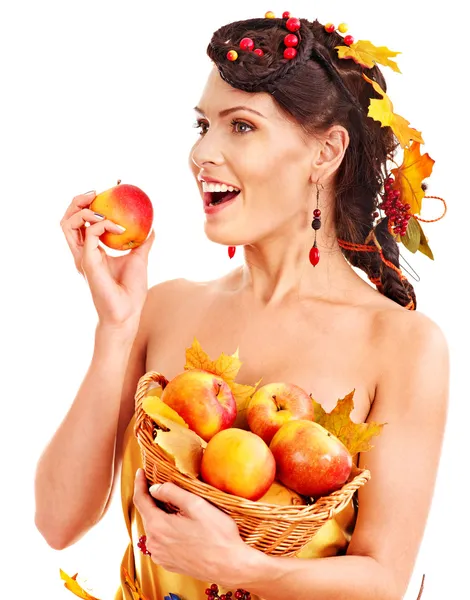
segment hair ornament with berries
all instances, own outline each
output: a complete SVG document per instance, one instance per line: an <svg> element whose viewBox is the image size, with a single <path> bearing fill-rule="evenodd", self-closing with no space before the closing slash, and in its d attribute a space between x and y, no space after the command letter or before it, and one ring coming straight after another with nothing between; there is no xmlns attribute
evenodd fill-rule
<svg viewBox="0 0 470 600"><path fill-rule="evenodd" d="M395 58L400 53L364 40L355 41L344 22L337 26L296 18L286 11L279 20L271 11L262 18L244 20L225 25L214 33L207 49L222 78L233 87L249 92L268 92L279 107L296 120L308 134L324 130L337 122L348 130L350 141L337 174L335 193L335 220L339 244L350 263L363 270L381 293L411 310L416 309L416 297L412 286L401 271L399 242L412 253L421 252L430 258L434 258L421 224L438 221L446 214L446 201L438 196L425 195L426 186L422 181L431 175L434 160L420 149L424 142L421 134L403 117L395 113L393 105L386 92L386 82L378 65L386 66L400 74ZM315 238L309 257L313 267L321 260L316 243L316 235L321 226L321 212L319 208L319 189L317 184L317 202L312 221ZM423 198L436 199L443 203L443 214L435 219L424 219L420 216ZM395 154L399 147L403 153L401 163L396 163ZM229 253L232 257L235 247L230 247Z"/></svg>

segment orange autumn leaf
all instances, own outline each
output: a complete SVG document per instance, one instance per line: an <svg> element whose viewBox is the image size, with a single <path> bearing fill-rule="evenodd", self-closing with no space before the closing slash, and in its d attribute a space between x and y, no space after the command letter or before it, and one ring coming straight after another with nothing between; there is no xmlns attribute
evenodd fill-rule
<svg viewBox="0 0 470 600"><path fill-rule="evenodd" d="M369 107L368 116L379 122L384 126L390 126L402 147L406 148L412 139L420 143L424 143L420 132L413 128L409 127L409 121L398 115L393 112L393 105L390 99L378 83L372 80L364 74L362 74L363 78L371 84L376 92L382 96L382 99L371 98Z"/></svg>
<svg viewBox="0 0 470 600"><path fill-rule="evenodd" d="M195 337L192 346L186 350L186 361L185 370L196 369L201 369L215 374L223 378L230 387L237 405L237 419L233 426L238 427L243 425L245 418L244 414L251 398L262 379L259 380L254 386L236 383L235 380L242 365L242 363L238 357L238 348L232 356L223 353L213 362L205 352L204 352L198 340Z"/></svg>
<svg viewBox="0 0 470 600"><path fill-rule="evenodd" d="M425 195L422 185L423 180L431 175L433 167L435 161L426 153L421 156L420 149L421 145L415 141L409 148L405 148L402 165L390 171L396 177L392 188L400 191L400 199L403 204L410 204L409 213L418 215L421 211L422 200Z"/></svg>
<svg viewBox="0 0 470 600"><path fill-rule="evenodd" d="M378 47L367 40L359 40L349 46L338 46L334 48L338 50L338 57L342 59L346 59L350 58L360 65L367 68L371 68L377 63L382 65L391 67L396 72L400 72L397 63L389 58L394 57L401 53L392 51L385 46Z"/></svg>
<svg viewBox="0 0 470 600"><path fill-rule="evenodd" d="M91 595L83 589L80 585L76 580L78 573L71 577L60 568L60 575L61 579L65 581L64 587L73 593L80 598L84 600L98 600L97 598Z"/></svg>
<svg viewBox="0 0 470 600"><path fill-rule="evenodd" d="M314 421L322 426L334 435L345 445L352 456L360 452L365 452L369 450L373 447L370 443L370 439L374 436L380 435L383 427L386 423L380 424L374 422L368 423L356 423L351 420L350 414L354 407L353 400L355 389L344 398L338 400L336 406L330 413L326 413L322 406L312 398L314 406L315 416Z"/></svg>
<svg viewBox="0 0 470 600"><path fill-rule="evenodd" d="M158 418L162 416L167 418L179 424L188 428L189 426L179 414L173 409L162 401L160 396L154 391L154 394L145 396L142 400L142 409L152 420L157 421Z"/></svg>

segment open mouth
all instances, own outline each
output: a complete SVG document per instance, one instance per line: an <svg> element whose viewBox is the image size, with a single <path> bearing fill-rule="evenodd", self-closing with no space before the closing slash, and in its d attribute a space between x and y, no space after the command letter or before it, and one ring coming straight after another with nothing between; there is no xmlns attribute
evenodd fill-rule
<svg viewBox="0 0 470 600"><path fill-rule="evenodd" d="M222 204L231 200L237 196L241 191L227 191L225 192L204 192L204 201L206 206L216 206Z"/></svg>

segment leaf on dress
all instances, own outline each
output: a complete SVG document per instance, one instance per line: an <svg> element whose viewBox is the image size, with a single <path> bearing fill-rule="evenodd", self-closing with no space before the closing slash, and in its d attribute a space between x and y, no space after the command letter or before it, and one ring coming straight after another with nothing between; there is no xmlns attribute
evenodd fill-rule
<svg viewBox="0 0 470 600"><path fill-rule="evenodd" d="M398 115L393 112L393 105L390 99L378 83L372 80L363 73L363 78L371 84L376 92L383 97L380 99L372 98L369 105L368 116L379 122L384 126L390 126L399 141L400 145L404 148L408 146L412 140L416 141L420 143L424 143L420 132L413 128L409 127L409 121Z"/></svg>
<svg viewBox="0 0 470 600"><path fill-rule="evenodd" d="M150 600L145 596L144 596L137 580L133 581L125 567L122 567L122 573L124 576L124 580L126 584L130 590L132 595L132 600Z"/></svg>
<svg viewBox="0 0 470 600"><path fill-rule="evenodd" d="M84 600L98 600L97 598L91 595L85 590L82 587L76 580L78 573L71 577L60 568L60 575L61 579L65 581L64 587L70 591L78 597Z"/></svg>
<svg viewBox="0 0 470 600"><path fill-rule="evenodd" d="M381 434L383 427L386 423L380 424L374 422L366 423L355 423L350 418L350 414L354 407L353 400L355 389L344 398L338 400L336 406L330 413L326 413L322 406L312 398L314 406L315 416L314 421L322 426L334 435L346 446L352 457L361 452L366 452L374 447L370 444L370 439Z"/></svg>
<svg viewBox="0 0 470 600"><path fill-rule="evenodd" d="M338 50L338 57L342 59L351 59L361 66L368 68L372 68L377 63L391 68L396 72L400 72L397 63L389 59L402 53L393 51L384 46L377 47L368 40L359 40L349 46L338 46L334 48Z"/></svg>

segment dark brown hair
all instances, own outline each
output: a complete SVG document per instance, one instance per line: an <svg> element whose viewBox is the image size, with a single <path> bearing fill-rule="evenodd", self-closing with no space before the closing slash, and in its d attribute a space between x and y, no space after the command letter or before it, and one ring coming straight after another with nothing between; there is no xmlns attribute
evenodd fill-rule
<svg viewBox="0 0 470 600"><path fill-rule="evenodd" d="M261 18L235 22L224 26L215 32L206 51L217 67L222 78L233 87L249 92L267 92L284 112L296 121L308 135L323 132L334 124L340 124L349 132L350 142L335 178L335 207L334 216L338 238L353 244L364 244L368 234L371 230L386 175L386 160L393 156L398 143L391 129L367 116L370 98L381 98L362 77L363 71L386 91L386 83L379 68L364 69L352 60L339 59L334 46L344 45L343 37L335 32L328 34L321 23L300 18L301 28L296 34L299 38L298 55L291 61L283 57L285 35L290 32L285 28L285 20ZM413 286L396 271L385 264L378 252L351 251L343 248L343 253L352 265L363 270L381 293L403 306L417 307ZM376 226L375 235L382 248L384 258L400 269L398 244L388 230L386 217ZM253 39L256 48L264 50L264 56L260 57L254 52L240 50L239 43L244 36ZM226 54L233 49L240 55L236 61L228 60Z"/></svg>

